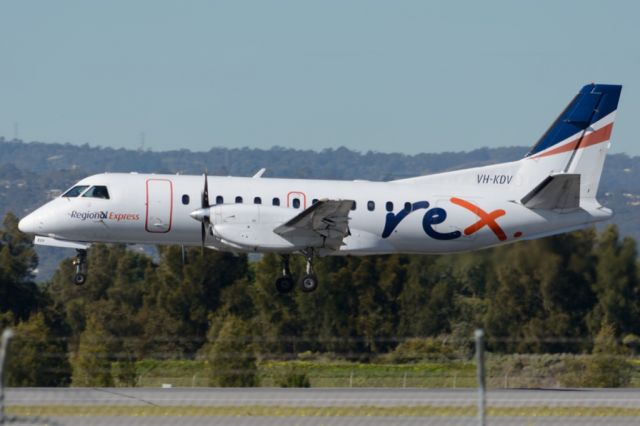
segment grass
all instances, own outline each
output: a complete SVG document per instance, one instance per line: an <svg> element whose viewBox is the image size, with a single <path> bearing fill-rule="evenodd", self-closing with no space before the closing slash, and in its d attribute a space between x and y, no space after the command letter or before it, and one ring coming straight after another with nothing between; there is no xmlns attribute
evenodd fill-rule
<svg viewBox="0 0 640 426"><path fill-rule="evenodd" d="M265 361L258 363L258 374L261 386L267 387L278 386L278 377L291 370L306 374L312 387L367 387L470 388L476 386L475 364L471 361L456 360L402 364L365 363L331 360L297 360L293 361ZM526 363L529 367L514 370L511 366L515 357L500 357L491 362L487 374L487 387L492 388L517 387L521 388L554 387L560 386L559 373L563 355L555 356L543 355ZM194 387L209 386L206 362L201 360L143 360L136 363L138 379L137 385L143 387L160 387L164 382L176 387ZM640 387L640 363L632 360L633 372L629 387Z"/></svg>
<svg viewBox="0 0 640 426"><path fill-rule="evenodd" d="M471 361L456 360L402 364L374 363L363 363L333 360L296 360L292 361L263 361L258 364L258 373L260 380L260 386L267 387L278 386L278 380L287 370L305 373L312 387L391 387L468 388L476 386L475 364ZM551 388L561 386L562 362L568 355L530 355L526 356L503 356L490 358L487 374L487 384L489 388L531 388L546 387ZM201 360L144 360L136 363L138 381L137 385L143 387L160 387L163 383L168 383L175 387L197 387L208 386L207 369L206 362ZM640 362L632 360L633 372L629 387L640 387ZM520 368L513 367L520 364Z"/></svg>
<svg viewBox="0 0 640 426"><path fill-rule="evenodd" d="M85 406L49 405L35 406L7 406L7 414L17 416L59 417L64 416L125 416L129 417L160 416L178 417L199 416L232 416L301 417L345 417L350 416L367 417L371 416L382 417L465 417L476 416L476 406L437 406L431 405L409 406L337 406L327 407L266 405L234 406L133 406L129 405L119 406L107 406L89 405ZM539 406L528 406L524 407L488 407L487 415L493 417L634 417L640 416L640 408L629 408L602 406L598 407L589 406L573 407Z"/></svg>
<svg viewBox="0 0 640 426"><path fill-rule="evenodd" d="M413 364L370 364L341 361L267 361L259 363L258 370L261 385L266 387L277 386L277 377L281 376L288 368L306 373L312 387L435 387L439 388L470 387L475 386L475 364L464 361L424 362ZM180 387L208 386L205 361L172 360L162 361L146 360L136 363L139 378L137 386L148 387L158 387L165 382Z"/></svg>

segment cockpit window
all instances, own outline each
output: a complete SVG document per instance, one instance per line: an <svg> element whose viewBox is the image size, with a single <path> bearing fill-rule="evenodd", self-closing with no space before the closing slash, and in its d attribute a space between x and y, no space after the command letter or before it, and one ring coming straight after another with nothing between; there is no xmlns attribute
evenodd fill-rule
<svg viewBox="0 0 640 426"><path fill-rule="evenodd" d="M108 199L110 198L109 195L108 191L106 186L92 186L87 192L83 194L83 197L93 198Z"/></svg>
<svg viewBox="0 0 640 426"><path fill-rule="evenodd" d="M67 198L77 197L84 191L88 188L88 185L77 185L79 186L75 186L62 195L62 197L69 197Z"/></svg>

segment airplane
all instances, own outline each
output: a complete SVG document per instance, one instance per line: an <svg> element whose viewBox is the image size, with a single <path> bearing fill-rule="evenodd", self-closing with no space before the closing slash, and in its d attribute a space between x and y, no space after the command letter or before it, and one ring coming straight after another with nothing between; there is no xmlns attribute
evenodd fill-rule
<svg viewBox="0 0 640 426"><path fill-rule="evenodd" d="M22 219L18 229L35 235L34 243L76 249L74 283L81 286L86 280L86 251L91 243L170 244L193 246L237 253L272 252L281 255L282 273L274 283L278 293L288 293L296 287L289 266L289 255L302 254L306 260L306 271L299 281L300 291L313 292L319 284L312 265L315 257L331 255L373 255L399 253L441 254L473 250L572 231L612 217L613 212L599 203L596 196L606 154L610 145L611 134L622 86L592 83L584 86L526 155L517 161L384 182L264 178L262 169L252 177L223 177L128 173L104 173L87 177Z"/></svg>

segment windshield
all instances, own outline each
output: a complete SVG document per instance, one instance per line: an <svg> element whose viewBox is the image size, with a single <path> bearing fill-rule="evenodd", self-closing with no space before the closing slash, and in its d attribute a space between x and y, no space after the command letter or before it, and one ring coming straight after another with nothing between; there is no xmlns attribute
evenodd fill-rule
<svg viewBox="0 0 640 426"><path fill-rule="evenodd" d="M78 197L82 192L88 188L88 185L79 185L73 187L61 196L63 197L67 197L69 198L74 197Z"/></svg>
<svg viewBox="0 0 640 426"><path fill-rule="evenodd" d="M109 194L107 189L106 186L94 186L84 193L83 197L93 198L110 199Z"/></svg>

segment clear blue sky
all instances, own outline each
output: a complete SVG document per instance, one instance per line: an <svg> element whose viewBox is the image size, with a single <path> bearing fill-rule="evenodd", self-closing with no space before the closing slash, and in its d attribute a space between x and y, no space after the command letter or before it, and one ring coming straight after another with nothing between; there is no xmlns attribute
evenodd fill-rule
<svg viewBox="0 0 640 426"><path fill-rule="evenodd" d="M640 2L634 1L300 1L134 1L48 1L4 0L0 6L0 135L12 139L17 122L20 139L137 148L144 131L147 147L156 151L183 148L208 151L212 146L269 148L275 146L317 150L342 146L355 150L408 153L469 150L484 146L532 145L581 86L592 81L624 84L612 150L640 156L640 143L635 126L640 116Z"/></svg>

